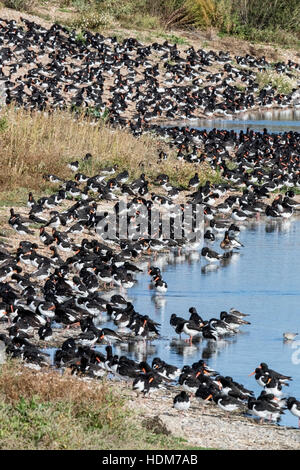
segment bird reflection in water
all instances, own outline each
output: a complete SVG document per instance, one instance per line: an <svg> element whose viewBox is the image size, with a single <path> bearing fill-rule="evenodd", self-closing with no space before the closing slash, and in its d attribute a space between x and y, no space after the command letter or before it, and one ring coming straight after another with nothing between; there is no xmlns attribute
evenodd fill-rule
<svg viewBox="0 0 300 470"><path fill-rule="evenodd" d="M130 355L135 360L139 362L143 361L147 361L147 357L157 354L157 346L150 341L146 341L132 340L133 341L123 342L119 344L115 347L116 354L121 355L125 352L130 353Z"/></svg>
<svg viewBox="0 0 300 470"><path fill-rule="evenodd" d="M195 338L194 339L192 344L187 344L184 340L180 340L173 337L170 343L170 349L174 351L177 355L185 357L189 356L193 356L197 351L201 349L201 339Z"/></svg>
<svg viewBox="0 0 300 470"><path fill-rule="evenodd" d="M165 296L157 294L153 294L151 297L151 302L154 303L156 311L160 310L162 314L164 312L167 301Z"/></svg>

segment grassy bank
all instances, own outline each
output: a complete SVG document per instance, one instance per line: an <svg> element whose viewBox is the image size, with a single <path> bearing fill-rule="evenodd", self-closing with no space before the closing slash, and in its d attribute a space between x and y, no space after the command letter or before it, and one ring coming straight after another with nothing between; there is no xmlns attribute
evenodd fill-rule
<svg viewBox="0 0 300 470"><path fill-rule="evenodd" d="M151 431L141 419L137 420L133 411L129 411L126 406L126 394L118 389L114 389L108 382L84 381L66 373L62 376L56 371L39 372L27 369L15 361L10 361L0 367L0 418L1 422L0 437L0 450L26 449L56 450L69 449L67 450L91 449L97 450L114 449L187 449L187 444L184 440L171 437L155 430Z"/></svg>
<svg viewBox="0 0 300 470"><path fill-rule="evenodd" d="M229 35L251 41L269 43L276 43L284 46L299 47L300 41L300 27L299 23L300 7L298 0L272 0L265 2L257 0L125 0L121 3L117 0L2 0L2 5L9 8L38 15L45 19L50 19L51 10L55 9L57 20L72 28L85 29L96 31L119 28L147 30L166 32L170 30L203 31L214 28L220 36Z"/></svg>
<svg viewBox="0 0 300 470"><path fill-rule="evenodd" d="M80 115L75 119L74 115L66 111L56 111L50 114L30 111L11 107L0 112L0 134L1 140L0 157L1 161L0 190L0 205L23 205L27 200L27 192L32 190L36 194L46 194L53 191L57 187L44 179L44 175L51 173L66 179L75 177L66 163L76 160L81 161L87 152L91 153L93 157L90 163L81 163L79 170L90 176L97 174L102 167L117 164L120 171L128 169L132 180L144 172L148 178L153 179L160 173L167 173L170 177L172 183L185 188L189 180L195 174L195 166L178 160L167 144L161 141L153 135L145 134L137 138L124 129L115 129L101 121L94 122L89 118ZM206 165L196 165L203 183L207 178L216 182L221 178ZM158 161L159 150L167 151L168 157L163 163Z"/></svg>

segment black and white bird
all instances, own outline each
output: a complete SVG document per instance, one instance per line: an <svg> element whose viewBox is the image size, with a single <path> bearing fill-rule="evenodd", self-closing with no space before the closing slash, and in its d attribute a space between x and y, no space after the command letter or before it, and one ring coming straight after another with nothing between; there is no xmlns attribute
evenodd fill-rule
<svg viewBox="0 0 300 470"><path fill-rule="evenodd" d="M289 410L294 416L298 417L298 426L300 429L300 401L296 400L296 398L294 397L289 397L286 402L286 405Z"/></svg>
<svg viewBox="0 0 300 470"><path fill-rule="evenodd" d="M183 332L189 336L189 343L192 344L192 340L194 336L201 335L202 331L202 327L198 326L197 324L192 321L185 321L182 327L182 332Z"/></svg>
<svg viewBox="0 0 300 470"><path fill-rule="evenodd" d="M203 247L201 251L201 256L209 263L215 263L221 260L222 259L222 255L212 250L211 250L207 247Z"/></svg>
<svg viewBox="0 0 300 470"><path fill-rule="evenodd" d="M174 408L179 411L186 411L189 409L190 405L190 398L187 392L183 391L174 397L173 402L173 408Z"/></svg>
<svg viewBox="0 0 300 470"><path fill-rule="evenodd" d="M38 333L40 340L47 341L51 340L53 332L51 326L51 322L49 321L48 320L46 324L41 326L38 330Z"/></svg>
<svg viewBox="0 0 300 470"><path fill-rule="evenodd" d="M245 221L247 218L247 214L243 211L236 208L234 209L233 210L231 216L233 220L240 222Z"/></svg>
<svg viewBox="0 0 300 470"><path fill-rule="evenodd" d="M221 394L217 394L213 395L213 400L222 410L226 412L228 417L229 417L229 413L235 411L240 410L243 405L241 401L233 397L229 396L225 396Z"/></svg>
<svg viewBox="0 0 300 470"><path fill-rule="evenodd" d="M265 400L257 400L253 397L249 397L248 402L248 408L254 416L256 416L260 418L261 423L265 420L273 421L277 421L280 417L280 416L283 412L280 408L276 408L270 403Z"/></svg>

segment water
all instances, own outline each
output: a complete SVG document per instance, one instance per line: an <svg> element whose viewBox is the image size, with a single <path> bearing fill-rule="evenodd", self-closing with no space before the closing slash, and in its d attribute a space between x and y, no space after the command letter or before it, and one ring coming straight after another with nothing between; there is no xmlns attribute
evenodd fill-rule
<svg viewBox="0 0 300 470"><path fill-rule="evenodd" d="M204 119L198 119L190 121L177 121L171 124L172 128L174 126L184 127L186 126L204 130L202 129L210 130L214 128L239 131L242 130L251 129L255 131L262 131L266 127L270 133L275 132L295 131L300 132L300 108L294 108L292 109L280 109L265 111L251 111L244 113L239 116L225 119L220 118Z"/></svg>
<svg viewBox="0 0 300 470"><path fill-rule="evenodd" d="M300 294L299 280L300 276L299 238L300 234L300 219L274 223L258 222L252 223L241 232L240 239L244 246L240 253L226 265L213 271L206 271L199 252L193 253L177 258L172 257L167 264L167 257L152 260L152 264L162 266L163 276L169 287L165 295L156 295L150 288L150 277L146 274L139 274L136 286L127 292L128 297L134 304L136 311L148 315L160 324L161 338L147 342L140 341L130 344L124 343L113 348L116 354L124 354L138 361L146 360L151 364L153 357L158 356L169 363L181 367L186 364L190 364L204 357L209 366L243 384L258 395L262 390L253 377L247 376L262 362L266 362L273 369L293 377L289 387L283 387L288 394L300 399L300 363L296 364L292 357L298 352L293 346L298 346L300 359L300 345L296 341L288 343L283 341L283 333L287 331L300 332L299 306ZM188 338L183 333L181 342L169 322L172 312L188 319L190 306L195 306L199 314L205 319L218 316L222 310L228 311L232 307L250 315L249 320L252 324L243 326L238 334L214 344L203 339L190 346L183 340ZM287 411L279 424L290 426L297 426L297 419ZM214 243L213 248L220 252L220 239ZM112 323L101 325L114 328ZM98 349L104 351L104 346Z"/></svg>
<svg viewBox="0 0 300 470"><path fill-rule="evenodd" d="M229 375L259 396L262 389L249 374L263 361L271 368L294 378L288 387L284 387L285 394L300 399L300 313L299 309L300 291L300 254L299 250L300 228L300 218L292 220L269 223L265 221L250 223L241 233L240 240L245 246L227 265L213 270L206 268L199 252L194 252L178 257L166 255L150 262L154 265L160 266L163 272L163 278L168 284L168 292L164 295L156 295L150 288L150 280L147 274L137 275L138 283L127 292L128 300L132 301L136 310L160 323L161 338L151 341L135 341L114 346L114 353L127 356L138 361L147 360L149 364L157 356L169 363L177 366L190 365L202 358L222 375ZM203 319L218 318L221 311L227 311L232 307L251 315L247 318L252 324L242 327L238 335L213 343L204 339L194 340L192 347L185 342L183 333L181 341L169 323L170 315L174 313L188 319L190 306L195 306ZM265 127L271 132L282 132L292 130L300 131L300 109L245 114L242 118L231 120L207 120L194 123L182 122L182 125L209 129L214 127L239 130L249 128L260 131ZM287 410L280 421L280 425L297 427L297 419ZM285 331L299 332L299 341L283 342L283 335ZM220 253L220 238L211 247ZM100 326L116 329L111 321ZM96 346L103 353L106 346ZM115 292L110 292L108 298Z"/></svg>
<svg viewBox="0 0 300 470"><path fill-rule="evenodd" d="M170 363L180 367L204 358L209 366L217 370L224 376L228 375L255 392L255 396L261 393L261 388L250 374L261 362L266 362L273 369L293 377L289 387L284 387L285 395L300 397L300 341L283 342L283 333L287 331L300 332L300 313L299 309L300 291L300 260L299 243L300 219L295 219L291 221L251 223L241 234L240 239L245 246L237 257L229 262L227 266L214 270L206 270L198 253L182 259L174 259L164 267L163 276L169 287L168 292L163 296L153 295L149 289L149 278L140 275L139 282L130 292L136 310L148 315L155 320L161 323L162 338L138 349L130 349L127 354L138 360L146 359L150 364L154 356L158 356ZM222 310L228 311L232 307L250 315L248 319L252 324L241 328L239 334L215 344L202 340L190 346L179 339L168 322L172 313L189 319L188 308L194 306L204 319L218 317ZM210 129L215 128L241 130L251 129L261 132L265 127L270 132L300 131L300 109L295 109L244 113L242 117L230 120L216 119L181 123L193 127ZM297 426L297 419L287 410L279 422L282 426ZM220 252L219 242L215 241L213 248Z"/></svg>

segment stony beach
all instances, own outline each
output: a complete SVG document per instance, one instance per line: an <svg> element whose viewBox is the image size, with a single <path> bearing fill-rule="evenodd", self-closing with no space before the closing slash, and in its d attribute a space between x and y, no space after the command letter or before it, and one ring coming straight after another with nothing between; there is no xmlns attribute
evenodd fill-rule
<svg viewBox="0 0 300 470"><path fill-rule="evenodd" d="M144 425L150 429L186 439L190 446L224 450L300 450L300 430L266 424L259 424L251 418L234 414L227 417L225 413L211 404L199 404L196 398L192 399L192 403L187 413L182 414L172 408L173 393L159 392L156 396L147 399L137 398L135 394L126 390L125 395L129 397L129 407L144 419Z"/></svg>

